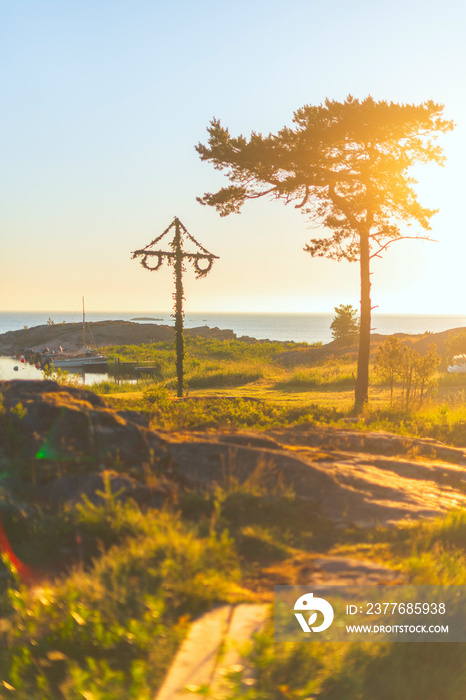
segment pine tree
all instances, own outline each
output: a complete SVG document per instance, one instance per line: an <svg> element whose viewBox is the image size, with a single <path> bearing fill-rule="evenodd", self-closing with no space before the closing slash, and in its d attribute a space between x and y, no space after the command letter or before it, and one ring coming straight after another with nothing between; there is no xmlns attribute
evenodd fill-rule
<svg viewBox="0 0 466 700"><path fill-rule="evenodd" d="M357 335L359 330L359 323L357 311L351 304L347 305L342 304L338 307L334 307L335 315L330 326L333 339L337 341L345 341L354 339Z"/></svg>
<svg viewBox="0 0 466 700"><path fill-rule="evenodd" d="M418 105L376 101L371 97L361 100L349 96L343 103L327 100L319 106L307 105L295 112L292 127L285 127L276 134L263 135L254 131L248 139L241 135L235 139L215 118L208 128L208 145L198 144L196 149L202 160L211 162L216 169L225 171L232 184L214 193L207 193L198 199L202 204L215 207L222 217L239 210L247 200L268 197L295 204L312 222L321 224L328 230L328 236L312 239L305 249L312 255L359 262L360 271L361 306L357 380L355 390L355 408L360 411L368 398L371 316L370 260L378 256L395 240L420 237L406 235L405 225L415 224L423 231L430 231L430 220L435 211L421 206L418 201L410 168L417 163L444 163L442 148L434 143L437 135L453 129L454 123L443 118L443 105L428 101Z"/></svg>

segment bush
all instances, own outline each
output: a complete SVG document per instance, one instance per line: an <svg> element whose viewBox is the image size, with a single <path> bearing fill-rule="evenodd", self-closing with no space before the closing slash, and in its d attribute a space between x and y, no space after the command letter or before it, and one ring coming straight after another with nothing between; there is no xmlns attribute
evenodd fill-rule
<svg viewBox="0 0 466 700"><path fill-rule="evenodd" d="M3 620L3 631L6 644L0 656L0 677L16 690L15 697L31 700L56 697L73 700L92 688L96 698L152 698L192 617L210 608L216 601L233 601L238 594L235 584L239 576L239 566L232 542L225 532L200 539L196 526L185 526L176 515L165 512L142 512L134 505L128 503L113 515L128 522L116 524L116 529L132 531L134 536L114 545L88 568L76 567L66 579L43 585L41 589L12 588L9 592L10 607L7 618Z"/></svg>
<svg viewBox="0 0 466 700"><path fill-rule="evenodd" d="M436 388L435 374L441 359L436 350L436 346L431 344L427 353L422 356L413 348L407 346L394 336L390 336L378 349L375 362L375 371L390 384L390 403L393 403L393 392L396 380L401 383L401 399L406 410L416 404L421 405L426 398L433 393Z"/></svg>

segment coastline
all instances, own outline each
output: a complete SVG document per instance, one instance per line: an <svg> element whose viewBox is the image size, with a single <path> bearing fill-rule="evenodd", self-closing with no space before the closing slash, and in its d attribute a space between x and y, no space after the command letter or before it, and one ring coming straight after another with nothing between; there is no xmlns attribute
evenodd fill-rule
<svg viewBox="0 0 466 700"><path fill-rule="evenodd" d="M319 342L327 343L332 340L330 328L334 313L272 313L243 313L225 312L221 313L201 312L192 313L188 311L185 315L185 329L204 326L230 329L239 337L267 338L276 341L288 341L312 343ZM374 314L372 320L372 332L387 335L398 333L422 334L427 331L435 333L466 326L466 316L450 315L437 316L390 314ZM4 333L47 324L49 320L55 325L66 323L82 323L82 311L77 310L68 312L0 312L0 335ZM169 312L102 312L88 311L86 315L86 323L93 323L103 321L132 321L136 318L151 316L158 319L157 324L173 327L174 320ZM147 321L137 321L141 325L146 325Z"/></svg>

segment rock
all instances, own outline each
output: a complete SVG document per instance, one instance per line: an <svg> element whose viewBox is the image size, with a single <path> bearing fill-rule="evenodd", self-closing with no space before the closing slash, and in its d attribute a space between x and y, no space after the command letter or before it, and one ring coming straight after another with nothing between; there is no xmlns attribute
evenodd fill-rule
<svg viewBox="0 0 466 700"><path fill-rule="evenodd" d="M66 324L43 325L16 331L10 331L0 335L0 354L16 354L27 348L31 348L35 351L43 351L47 347L51 350L56 350L61 346L65 352L79 351L83 346L82 323L64 323ZM95 345L99 347L114 345L138 345L156 342L171 341L175 338L174 328L170 326L147 323L141 324L128 321L101 321L86 324L86 328ZM231 340L236 338L236 334L232 330L204 327L185 329L186 336Z"/></svg>
<svg viewBox="0 0 466 700"><path fill-rule="evenodd" d="M309 583L329 586L334 585L390 585L402 582L403 578L400 572L370 561L357 559L352 557L338 556L318 557L313 559L314 569L310 577Z"/></svg>
<svg viewBox="0 0 466 700"><path fill-rule="evenodd" d="M37 498L41 501L45 501L54 508L68 504L74 504L82 501L83 495L94 505L101 505L105 502L102 495L106 490L105 478L109 479L109 486L117 501L123 501L130 498L140 505L160 508L169 495L169 490L159 485L150 487L126 475L120 475L113 472L106 472L81 475L67 475L53 478L45 484L38 487L36 491Z"/></svg>
<svg viewBox="0 0 466 700"><path fill-rule="evenodd" d="M314 426L262 433L216 432L163 433L150 430L145 420L131 412L117 412L109 408L102 398L86 390L63 386L51 381L12 381L0 383L5 411L0 416L0 461L7 476L41 490L44 498L57 502L71 499L73 493L94 493L102 488L102 470L112 470L115 489L124 488L126 495L144 499L151 496L144 486L148 473L155 470L159 477L184 487L210 491L219 485L227 490L242 484L247 488L294 496L309 506L310 511L342 526L350 524L362 527L394 524L399 522L433 517L452 509L466 506L466 451L433 441L409 438L383 433L371 433Z"/></svg>
<svg viewBox="0 0 466 700"><path fill-rule="evenodd" d="M207 326L200 327L192 328L187 328L184 332L186 336L190 337L200 337L208 339L230 340L234 340L237 336L232 330L228 329L224 329L222 330L217 327L211 328Z"/></svg>
<svg viewBox="0 0 466 700"><path fill-rule="evenodd" d="M227 700L231 695L231 688L227 678L229 673L241 672L243 682L248 686L253 677L248 659L243 656L245 645L251 644L253 636L264 626L268 611L268 606L261 604L244 604L233 607L226 605L211 610L194 621L172 664L162 686L156 696L156 700L182 700L193 694L199 693L212 700Z"/></svg>
<svg viewBox="0 0 466 700"><path fill-rule="evenodd" d="M127 469L133 466L139 466L154 459L165 455L162 440L141 426L141 420L119 414L106 406L103 400L91 391L63 386L51 381L12 381L0 383L4 406L10 417L10 426L7 431L4 420L0 425L0 432L3 428L4 444L16 450L16 456L24 461L31 460L38 461L45 466L51 463L61 462L79 465L86 471L93 466L114 467L120 463ZM14 429L21 433L21 445L11 445ZM20 404L24 413L23 418L10 411Z"/></svg>

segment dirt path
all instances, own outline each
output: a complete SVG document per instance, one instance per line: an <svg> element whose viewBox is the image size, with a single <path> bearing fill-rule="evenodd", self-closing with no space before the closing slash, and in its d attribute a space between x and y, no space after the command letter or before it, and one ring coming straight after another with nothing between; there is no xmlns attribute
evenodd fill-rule
<svg viewBox="0 0 466 700"><path fill-rule="evenodd" d="M242 604L235 606L221 606L205 614L194 621L169 670L155 700L186 700L194 694L199 694L210 700L227 700L236 682L246 689L256 681L248 658L255 636L263 627L271 611L271 606L264 604ZM314 562L315 569L309 577L309 586L321 584L330 585L375 585L401 582L399 573L373 562L347 557L315 557Z"/></svg>

